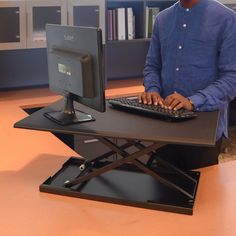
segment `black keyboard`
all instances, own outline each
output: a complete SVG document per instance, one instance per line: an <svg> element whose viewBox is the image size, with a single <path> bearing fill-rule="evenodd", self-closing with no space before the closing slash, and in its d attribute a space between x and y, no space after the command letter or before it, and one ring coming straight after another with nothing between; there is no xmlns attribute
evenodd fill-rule
<svg viewBox="0 0 236 236"><path fill-rule="evenodd" d="M163 108L159 105L150 105L144 104L139 102L137 97L121 97L123 98L110 99L108 100L109 104L110 104L115 108L121 109L129 112L133 112L161 119L172 121L178 121L192 119L197 117L197 113L183 109L178 110L176 111Z"/></svg>

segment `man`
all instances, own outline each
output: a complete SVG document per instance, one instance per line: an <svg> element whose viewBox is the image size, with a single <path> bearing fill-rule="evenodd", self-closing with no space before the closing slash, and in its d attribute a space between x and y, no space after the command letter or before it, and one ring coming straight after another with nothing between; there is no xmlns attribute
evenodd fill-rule
<svg viewBox="0 0 236 236"><path fill-rule="evenodd" d="M180 167L189 169L201 167L218 163L219 146L222 136L228 137L227 128L227 114L228 104L236 95L236 13L214 0L181 0L169 8L161 12L157 17L154 26L153 33L148 53L144 70L144 80L145 92L140 95L139 100L146 104L158 104L164 106L169 109L177 110L183 108L188 110L205 111L219 110L220 116L217 134L217 144L215 148L193 147L173 145L169 145L158 151L158 155L172 162Z"/></svg>

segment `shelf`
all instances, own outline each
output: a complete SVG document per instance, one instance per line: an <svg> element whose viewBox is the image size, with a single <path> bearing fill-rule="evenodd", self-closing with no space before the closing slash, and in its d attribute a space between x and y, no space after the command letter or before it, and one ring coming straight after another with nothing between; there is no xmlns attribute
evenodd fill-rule
<svg viewBox="0 0 236 236"><path fill-rule="evenodd" d="M139 1L135 0L137 1L107 1L106 14L107 16L107 10L111 10L121 8L132 8L134 17L135 17L135 37L136 39L143 38L144 36L144 1ZM108 28L108 19L106 23L107 30ZM107 31L108 33L108 30Z"/></svg>
<svg viewBox="0 0 236 236"><path fill-rule="evenodd" d="M149 38L140 38L140 39L124 40L113 40L107 41L107 44L122 44L135 43L139 43L150 42L151 39Z"/></svg>

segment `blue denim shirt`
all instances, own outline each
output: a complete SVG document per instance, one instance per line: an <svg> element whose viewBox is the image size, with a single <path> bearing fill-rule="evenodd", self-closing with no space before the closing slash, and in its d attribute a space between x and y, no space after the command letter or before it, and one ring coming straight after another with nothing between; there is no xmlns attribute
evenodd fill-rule
<svg viewBox="0 0 236 236"><path fill-rule="evenodd" d="M228 115L227 117L228 104L236 95L236 16L235 12L227 8L218 2L213 0L202 0L190 9L183 8L179 2L161 12L157 17L154 26L152 38L146 60L144 71L144 84L146 92L159 92L163 98L171 94L175 91L192 100L195 110L200 111L205 111L220 110L220 117L217 134L217 140L223 135L228 136L227 129Z"/></svg>

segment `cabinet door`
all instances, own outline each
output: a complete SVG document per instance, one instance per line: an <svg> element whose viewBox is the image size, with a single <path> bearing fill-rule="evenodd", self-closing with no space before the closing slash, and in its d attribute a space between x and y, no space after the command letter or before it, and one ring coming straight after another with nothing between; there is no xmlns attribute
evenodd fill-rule
<svg viewBox="0 0 236 236"><path fill-rule="evenodd" d="M103 37L103 43L105 43L105 0L68 0L68 21L69 25L81 26L98 27L102 29Z"/></svg>
<svg viewBox="0 0 236 236"><path fill-rule="evenodd" d="M23 1L0 1L0 50L12 49L25 48L26 46L26 35L25 18L26 20L25 13L25 5Z"/></svg>
<svg viewBox="0 0 236 236"><path fill-rule="evenodd" d="M20 30L19 25L20 21L19 16L19 7L6 7L4 8L0 8L0 26L1 30L0 39L0 43L15 43L20 42ZM8 22L8 24L5 23Z"/></svg>
<svg viewBox="0 0 236 236"><path fill-rule="evenodd" d="M99 27L99 6L74 6L73 9L73 25L78 26L98 27Z"/></svg>
<svg viewBox="0 0 236 236"><path fill-rule="evenodd" d="M37 48L46 47L46 33L45 28L46 24L59 24L66 25L67 23L67 12L66 1L62 0L54 1L34 1L28 0L27 3L27 16L28 14L27 23L27 47L30 48Z"/></svg>

